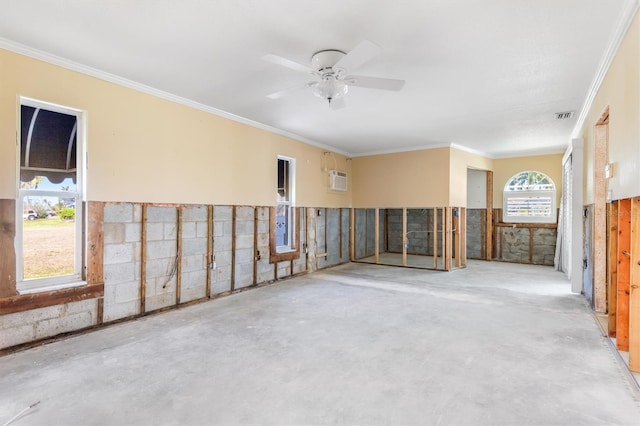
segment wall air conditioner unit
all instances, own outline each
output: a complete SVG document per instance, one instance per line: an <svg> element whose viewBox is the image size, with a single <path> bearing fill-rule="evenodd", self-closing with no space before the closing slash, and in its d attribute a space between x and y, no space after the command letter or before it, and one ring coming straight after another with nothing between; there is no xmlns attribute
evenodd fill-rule
<svg viewBox="0 0 640 426"><path fill-rule="evenodd" d="M335 191L347 191L347 173L336 170L329 170L330 184L328 189Z"/></svg>

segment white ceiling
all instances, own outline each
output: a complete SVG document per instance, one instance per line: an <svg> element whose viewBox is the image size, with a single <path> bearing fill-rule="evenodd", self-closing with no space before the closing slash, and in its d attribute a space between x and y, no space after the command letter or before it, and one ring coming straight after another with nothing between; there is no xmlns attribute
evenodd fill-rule
<svg viewBox="0 0 640 426"><path fill-rule="evenodd" d="M249 120L310 142L353 156L456 144L495 157L564 151L598 73L619 36L638 0L318 0L108 0L0 0L0 46L42 57L42 51L55 56L49 59L77 68L98 70L154 89ZM349 50L366 38L381 47L381 54L355 71L359 74L407 80L400 93L352 87L346 96L347 108L334 111L307 90L298 91L285 98L271 101L266 95L310 80L309 76L260 60L268 52L308 65L312 53L325 49ZM554 112L577 111L571 120L555 121Z"/></svg>

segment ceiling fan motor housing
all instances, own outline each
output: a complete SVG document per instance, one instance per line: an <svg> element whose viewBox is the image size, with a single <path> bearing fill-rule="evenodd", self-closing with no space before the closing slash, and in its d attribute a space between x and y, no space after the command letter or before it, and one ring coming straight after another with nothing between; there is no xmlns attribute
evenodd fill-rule
<svg viewBox="0 0 640 426"><path fill-rule="evenodd" d="M331 70L336 63L343 57L345 56L345 52L338 50L331 49L319 51L313 54L311 60L312 68L317 71L322 73L322 71L327 70ZM336 73L340 70L332 70Z"/></svg>

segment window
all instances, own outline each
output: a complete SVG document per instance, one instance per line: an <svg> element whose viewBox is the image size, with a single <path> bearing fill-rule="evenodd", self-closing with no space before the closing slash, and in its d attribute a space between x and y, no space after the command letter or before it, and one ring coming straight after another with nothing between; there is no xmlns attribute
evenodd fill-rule
<svg viewBox="0 0 640 426"><path fill-rule="evenodd" d="M515 223L555 223L556 219L556 195L555 186L553 182L548 176L543 173L535 171L524 171L511 177L504 188L503 197L503 221Z"/></svg>
<svg viewBox="0 0 640 426"><path fill-rule="evenodd" d="M80 111L23 98L20 107L20 137L17 215L17 289L22 293L83 284L83 228L82 197L83 119Z"/></svg>
<svg viewBox="0 0 640 426"><path fill-rule="evenodd" d="M276 251L279 253L295 250L295 224L294 217L295 213L294 204L295 159L279 156L277 162L277 169L278 173L277 182L277 197L275 230L276 240Z"/></svg>

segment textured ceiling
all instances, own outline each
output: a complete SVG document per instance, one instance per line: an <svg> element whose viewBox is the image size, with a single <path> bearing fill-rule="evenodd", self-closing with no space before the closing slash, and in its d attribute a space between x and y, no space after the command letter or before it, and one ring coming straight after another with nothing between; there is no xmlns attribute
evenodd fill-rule
<svg viewBox="0 0 640 426"><path fill-rule="evenodd" d="M600 66L635 0L401 0L395 1L335 0L180 0L97 1L93 0L1 0L0 45L15 50L45 52L63 60L105 72L255 122L350 155L398 151L454 144L497 157L564 151ZM352 87L346 97L347 108L334 110L306 89L274 101L265 95L310 81L310 76L260 60L268 52L308 65L312 53L326 48L348 51L363 40L370 40L382 48L380 54L354 72L358 74L407 80L400 93ZM572 120L556 121L554 112L577 111Z"/></svg>

